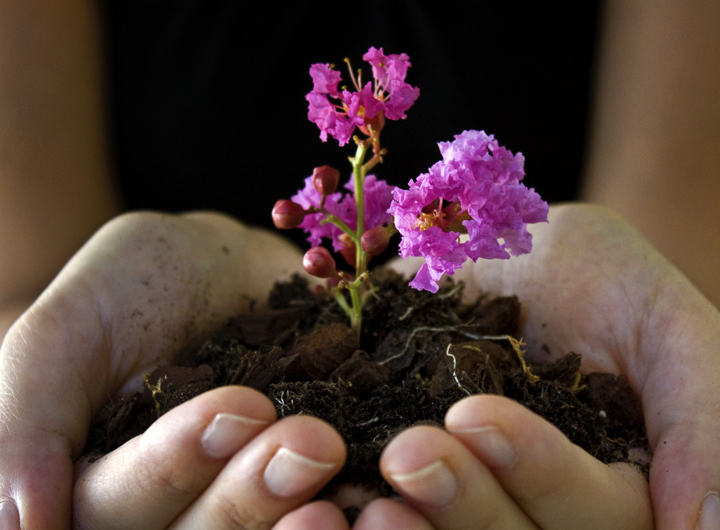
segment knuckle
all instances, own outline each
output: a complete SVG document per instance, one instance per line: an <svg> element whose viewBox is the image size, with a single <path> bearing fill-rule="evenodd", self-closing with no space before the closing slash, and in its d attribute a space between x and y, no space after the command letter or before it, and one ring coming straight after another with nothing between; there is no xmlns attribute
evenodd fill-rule
<svg viewBox="0 0 720 530"><path fill-rule="evenodd" d="M252 506L238 497L230 496L225 493L220 493L215 496L215 510L220 524L216 527L241 530L269 530L274 525L275 521L269 519L265 513L257 509L257 506Z"/></svg>
<svg viewBox="0 0 720 530"><path fill-rule="evenodd" d="M196 476L193 470L181 465L170 465L171 459L164 463L143 461L137 468L138 473L137 486L143 491L154 498L161 497L165 499L185 499L196 496L200 489Z"/></svg>

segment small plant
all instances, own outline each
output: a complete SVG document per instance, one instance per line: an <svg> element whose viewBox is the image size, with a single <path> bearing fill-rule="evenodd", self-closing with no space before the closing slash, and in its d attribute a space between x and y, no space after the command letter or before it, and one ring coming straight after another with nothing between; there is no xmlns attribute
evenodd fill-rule
<svg viewBox="0 0 720 530"><path fill-rule="evenodd" d="M399 252L402 257L422 257L426 260L409 286L437 293L439 279L446 273L452 275L468 259L505 259L530 252L533 241L526 224L547 221L548 206L535 191L524 186L524 158L521 153L513 154L484 131L465 131L450 142L438 143L443 158L425 173L410 181L407 190L393 187L369 173L387 155L379 138L387 120L405 119L407 111L419 96L419 89L404 82L410 63L407 54L385 55L382 49L371 48L362 58L372 66L373 79L363 86L361 69L355 74L346 58L355 92L337 88L342 75L329 64L313 64L310 69L314 89L306 95L309 106L308 118L320 128L322 142L332 135L342 147L352 139L357 147L355 156L349 158L352 168L350 179L345 185L346 193L338 190L341 172L329 166L317 167L305 181L305 186L290 200L278 200L272 213L275 226L283 229L299 227L306 231L312 247L304 256L303 265L308 274L328 279L328 286L349 318L353 329L359 338L369 257L380 254L387 246L391 236L398 232L402 235ZM330 240L334 251L341 254L355 269L354 276L338 271L335 260L326 248L319 246L324 238Z"/></svg>

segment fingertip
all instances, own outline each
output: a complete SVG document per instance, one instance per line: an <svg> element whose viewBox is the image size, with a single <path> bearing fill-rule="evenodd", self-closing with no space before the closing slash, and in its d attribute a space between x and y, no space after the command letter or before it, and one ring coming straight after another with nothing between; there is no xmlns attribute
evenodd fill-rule
<svg viewBox="0 0 720 530"><path fill-rule="evenodd" d="M425 426L416 426L402 432L385 447L380 460L380 467L383 477L414 506L421 507L423 511L441 511L451 505L460 491L458 472L471 456L460 444L441 429Z"/></svg>
<svg viewBox="0 0 720 530"><path fill-rule="evenodd" d="M444 450L443 438L437 436L444 431L435 427L420 425L411 427L401 432L385 446L381 454L380 461L381 470L390 475L403 475L432 464L436 459L435 455ZM425 447L423 451L416 450L420 446Z"/></svg>
<svg viewBox="0 0 720 530"><path fill-rule="evenodd" d="M462 399L451 406L445 417L445 426L450 431L459 431L474 428L480 425L497 425L504 421L511 422L520 414L528 410L518 403L503 396L488 394L470 396Z"/></svg>
<svg viewBox="0 0 720 530"><path fill-rule="evenodd" d="M273 495L279 498L288 499L299 497L326 481L342 467L346 458L346 450L343 440L334 428L322 420L308 416L290 416L278 422L273 428L278 439L264 470L263 477L267 490Z"/></svg>
<svg viewBox="0 0 720 530"><path fill-rule="evenodd" d="M336 429L322 419L307 415L287 416L277 422L275 428L283 432L292 432L292 436L282 436L282 446L292 451L303 455L313 460L325 462L335 462L341 467L346 461L346 449L344 441Z"/></svg>
<svg viewBox="0 0 720 530"><path fill-rule="evenodd" d="M528 528L529 519L507 494L485 464L472 453L461 441L442 429L424 426L415 426L401 433L387 445L381 457L381 472L386 479L403 497L411 506L436 528Z"/></svg>
<svg viewBox="0 0 720 530"><path fill-rule="evenodd" d="M255 436L275 420L275 409L267 397L251 388L236 386L228 386L215 389L199 395L169 411L158 419L140 438L138 448L152 462L166 459L166 455L176 459L179 452L195 458L199 457L193 447L198 444L206 457L219 460L231 457Z"/></svg>
<svg viewBox="0 0 720 530"><path fill-rule="evenodd" d="M272 530L349 530L348 524L343 513L338 507L327 501L317 501L303 506L285 515L273 526Z"/></svg>
<svg viewBox="0 0 720 530"><path fill-rule="evenodd" d="M384 499L376 499L367 505L361 513L353 527L353 530L434 530L434 527L428 522L426 518L408 505L398 500Z"/></svg>

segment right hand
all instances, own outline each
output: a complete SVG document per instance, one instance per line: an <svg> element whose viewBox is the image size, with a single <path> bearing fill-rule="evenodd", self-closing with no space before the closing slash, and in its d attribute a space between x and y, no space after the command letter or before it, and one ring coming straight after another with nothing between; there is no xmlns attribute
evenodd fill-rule
<svg viewBox="0 0 720 530"><path fill-rule="evenodd" d="M201 339L239 311L247 310L248 300L264 300L276 280L301 269L301 253L288 242L265 231L249 228L219 214L199 213L181 216L141 213L122 216L104 226L72 259L43 294L7 333L0 355L0 528L69 529L73 486L73 461L82 451L90 423L108 399L140 388L143 374L198 345ZM113 457L114 464L90 466L79 478L73 516L79 526L109 528L124 522L100 517L122 514L153 525L132 525L126 528L158 528L150 513L126 503L135 499L151 506L158 485L175 490L174 508L163 515L172 519L213 481L231 455L210 456L196 445L194 454L206 465L202 472L172 465L172 450L188 450L185 444L197 441L219 412L247 417L261 421L239 430L230 428L235 450L244 445L243 456L233 460L216 484L226 488L235 472L261 480L263 467L283 444L296 453L326 463L325 474L303 492L292 492L291 497L271 503L266 495L256 494L251 505L222 507L270 522L306 500L343 464L344 448L338 434L317 419L288 419L273 425L274 411L267 399L248 389L234 387L210 393L181 410L195 410L188 416L168 413L158 425ZM94 470L108 470L107 480L89 480ZM131 471L122 466L133 465L142 478L133 487ZM153 444L167 434L166 442Z"/></svg>

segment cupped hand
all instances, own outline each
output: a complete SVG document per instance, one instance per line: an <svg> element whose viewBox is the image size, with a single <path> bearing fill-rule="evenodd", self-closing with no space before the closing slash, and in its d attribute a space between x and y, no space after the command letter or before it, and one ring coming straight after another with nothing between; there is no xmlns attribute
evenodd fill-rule
<svg viewBox="0 0 720 530"><path fill-rule="evenodd" d="M70 526L73 460L82 451L90 422L108 399L142 385L141 374L197 345L198 341L239 311L246 310L250 300L265 300L273 282L301 268L301 253L281 238L261 230L250 229L226 217L208 212L181 216L137 212L115 219L98 232L74 257L32 307L19 320L6 335L0 358L0 528L59 529ZM289 432L303 433L314 426L280 423L258 433L264 440L252 459L242 462L259 462L272 456ZM198 436L218 414L244 415L216 404L199 406L205 413L192 422L173 426L171 416L165 422L187 439ZM318 449L334 444L333 434L326 434ZM341 459L335 446L327 463ZM210 481L212 473L197 482ZM305 446L295 448L301 456ZM267 421L266 415L255 419ZM110 470L123 467L105 466Z"/></svg>
<svg viewBox="0 0 720 530"><path fill-rule="evenodd" d="M522 330L531 357L548 360L540 348L547 345L553 358L573 350L583 355L582 371L624 373L641 399L648 437L653 454L649 484L656 529L707 529L720 527L720 422L720 392L717 382L720 375L720 313L668 262L627 224L606 209L587 205L570 205L551 208L550 223L533 227L534 247L531 254L517 259L489 261L467 264L455 277L466 281L468 296L483 291L498 295L517 294L523 305ZM576 477L561 459L555 459L553 447L565 447L566 462L575 462L574 469L589 468L584 487L589 499L617 499L616 507L636 506L640 514L644 508L635 472L626 466L612 466L614 473L602 479L602 471L551 431L551 427L514 404L502 403L507 415L495 414L498 405L487 396L476 396L456 405L445 420L452 437L493 472L493 479L540 528L557 528L535 513L535 497L553 499L547 492L558 487L558 476ZM413 448L429 443L427 431L407 432L389 445L383 458L384 473L392 480L393 473L410 472ZM501 447L500 438L508 442L518 460L510 466L495 464L487 447ZM578 510L588 515L588 520L575 523L575 528L621 528L626 526L591 526L593 510ZM416 502L419 511L435 522L432 510ZM618 511L611 503L596 505L607 508L608 516ZM409 272L415 265L403 262L397 266ZM627 496L603 495L615 488ZM566 504L552 503L559 513ZM439 450L433 454L440 459L445 453ZM438 530L453 527L437 523ZM582 506L578 499L569 508ZM640 517L639 529L648 519ZM405 444L400 452L393 444Z"/></svg>
<svg viewBox="0 0 720 530"><path fill-rule="evenodd" d="M246 387L226 386L200 395L164 414L145 433L132 439L102 458L79 470L74 493L73 528L101 528L107 530L191 530L199 528L259 530L269 528L284 515L309 501L342 466L346 457L343 440L332 427L318 419L307 416L290 416L275 423L275 408L265 395Z"/></svg>

